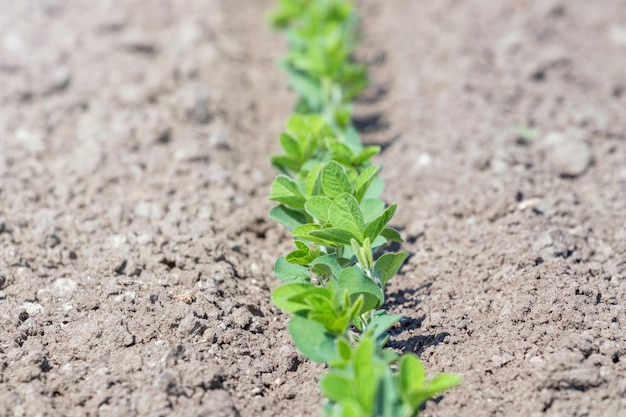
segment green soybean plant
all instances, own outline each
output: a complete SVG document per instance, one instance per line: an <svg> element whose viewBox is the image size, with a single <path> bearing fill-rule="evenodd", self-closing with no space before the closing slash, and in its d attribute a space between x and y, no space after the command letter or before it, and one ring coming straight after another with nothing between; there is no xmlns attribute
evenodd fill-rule
<svg viewBox="0 0 626 417"><path fill-rule="evenodd" d="M399 232L389 225L397 209L397 204L386 205L381 198L384 185L372 160L381 150L376 146L363 146L351 120L352 100L367 84L366 67L352 61L351 57L358 40L356 11L352 2L345 0L278 0L278 7L268 16L272 25L284 32L290 50L279 65L288 73L291 88L301 96L279 139L283 153L269 157L279 174L272 183L269 199L277 203L269 216L290 230L294 240L294 250L276 260L273 273L284 283L272 292L273 303L291 316L288 328L297 348L311 360L328 365L328 373L319 380L320 389L328 400L323 409L325 415L335 417L415 417L426 400L460 383L458 376L442 373L428 380L420 360L413 354L400 355L385 346L389 337L387 331L400 320L401 315L390 315L383 309L386 285L397 273L408 256L406 252L380 253L391 242L403 242Z"/></svg>

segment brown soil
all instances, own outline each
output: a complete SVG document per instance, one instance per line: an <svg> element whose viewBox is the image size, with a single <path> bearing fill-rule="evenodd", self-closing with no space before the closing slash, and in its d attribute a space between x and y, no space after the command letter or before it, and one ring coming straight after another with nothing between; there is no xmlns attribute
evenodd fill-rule
<svg viewBox="0 0 626 417"><path fill-rule="evenodd" d="M50 0L35 2L1 0L0 21L0 416L317 416L321 400L314 382L324 369L303 359L295 350L285 329L286 317L270 304L273 260L292 246L287 233L268 219L266 195L274 174L265 156L277 150L276 138L295 101L274 61L285 50L281 38L270 31L262 17L271 1L189 0L163 2ZM429 372L449 371L462 375L465 384L426 406L423 416L626 416L626 1L375 1L360 1L364 39L358 58L371 64L372 85L356 105L357 123L368 143L382 143L386 200L400 204L394 224L403 230L411 257L389 290L388 309L407 316L393 331L391 347L420 354ZM540 132L534 139L520 137L515 126L534 127Z"/></svg>

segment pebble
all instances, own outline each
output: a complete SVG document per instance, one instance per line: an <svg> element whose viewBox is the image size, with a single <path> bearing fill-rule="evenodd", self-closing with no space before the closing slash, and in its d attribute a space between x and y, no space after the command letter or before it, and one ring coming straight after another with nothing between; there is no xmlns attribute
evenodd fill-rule
<svg viewBox="0 0 626 417"><path fill-rule="evenodd" d="M22 307L30 317L31 316L38 314L43 313L45 309L42 305L36 302L23 302Z"/></svg>
<svg viewBox="0 0 626 417"><path fill-rule="evenodd" d="M15 137L20 144L28 151L32 153L35 153L44 151L46 147L43 139L43 135L25 128L19 128L15 133Z"/></svg>
<svg viewBox="0 0 626 417"><path fill-rule="evenodd" d="M64 67L61 67L54 71L53 71L44 90L44 95L48 95L64 91L70 86L71 80L71 74L68 69Z"/></svg>
<svg viewBox="0 0 626 417"><path fill-rule="evenodd" d="M565 177L573 178L583 174L592 163L592 158L591 151L588 144L580 138L559 133L551 133L544 138L544 144L546 147L548 161L556 170L560 176Z"/></svg>
<svg viewBox="0 0 626 417"><path fill-rule="evenodd" d="M134 213L137 217L149 219L161 219L163 216L163 210L159 204L155 202L140 202L134 206Z"/></svg>
<svg viewBox="0 0 626 417"><path fill-rule="evenodd" d="M74 280L67 278L60 278L55 280L52 286L52 290L54 294L58 297L68 297L72 295L76 288L77 284Z"/></svg>

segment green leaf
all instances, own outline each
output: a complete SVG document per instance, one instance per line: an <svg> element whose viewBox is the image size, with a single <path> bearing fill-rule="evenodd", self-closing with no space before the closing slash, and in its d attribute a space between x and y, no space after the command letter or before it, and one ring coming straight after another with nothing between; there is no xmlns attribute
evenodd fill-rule
<svg viewBox="0 0 626 417"><path fill-rule="evenodd" d="M402 243L404 241L398 231L394 229L389 227L386 227L381 231L380 236L384 237L387 241L393 241Z"/></svg>
<svg viewBox="0 0 626 417"><path fill-rule="evenodd" d="M364 221L362 213L358 203L354 197L348 193L344 193L335 198L332 203L329 210L329 221L334 227L345 230L354 235L359 243L363 242Z"/></svg>
<svg viewBox="0 0 626 417"><path fill-rule="evenodd" d="M287 208L283 204L275 207L270 211L269 216L274 220L288 228L290 231L301 225L309 223L309 221L304 213L295 210Z"/></svg>
<svg viewBox="0 0 626 417"><path fill-rule="evenodd" d="M305 99L309 107L313 109L320 109L322 106L322 90L317 80L304 72L300 71L290 71L290 75L289 86L295 91L304 99Z"/></svg>
<svg viewBox="0 0 626 417"><path fill-rule="evenodd" d="M287 262L291 264L297 264L301 265L308 266L312 258L312 252L309 250L294 250L285 257Z"/></svg>
<svg viewBox="0 0 626 417"><path fill-rule="evenodd" d="M365 229L364 237L369 237L373 241L377 237L387 224L392 218L395 213L398 204L393 204L388 207L377 217L368 224Z"/></svg>
<svg viewBox="0 0 626 417"><path fill-rule="evenodd" d="M399 380L403 400L414 408L418 408L428 399L435 396L444 391L460 384L461 380L458 376L444 373L437 375L430 381L425 381L425 371L421 362L417 357L411 354L407 354L402 357L400 361Z"/></svg>
<svg viewBox="0 0 626 417"><path fill-rule="evenodd" d="M271 298L273 303L282 310L289 313L297 313L311 310L311 305L307 302L307 298L318 295L327 298L331 298L332 296L326 288L316 286L310 283L292 282L277 287L272 293Z"/></svg>
<svg viewBox="0 0 626 417"><path fill-rule="evenodd" d="M320 196L313 196L308 199L305 204L305 209L312 217L317 219L324 223L328 222L328 212L332 202L331 198Z"/></svg>
<svg viewBox="0 0 626 417"><path fill-rule="evenodd" d="M342 244L334 240L323 238L319 236L314 235L313 233L322 229L322 225L310 223L296 228L292 232L293 237L315 243L330 247L337 247Z"/></svg>
<svg viewBox="0 0 626 417"><path fill-rule="evenodd" d="M355 191L354 196L360 204L366 192L373 179L374 179L378 171L378 168L374 166L370 166L361 172L357 178L355 182Z"/></svg>
<svg viewBox="0 0 626 417"><path fill-rule="evenodd" d="M322 192L321 188L320 173L325 164L321 163L317 163L309 172L306 177L305 189L306 191L306 196L310 198L310 197L318 195Z"/></svg>
<svg viewBox="0 0 626 417"><path fill-rule="evenodd" d="M377 198L373 199L365 198L361 201L360 206L363 214L364 220L367 224L370 222L382 213L385 208L385 202Z"/></svg>
<svg viewBox="0 0 626 417"><path fill-rule="evenodd" d="M372 337L374 340L378 340L385 335L388 330L404 316L400 315L392 315L388 314L385 310L378 310L373 320L367 325L367 330L372 332Z"/></svg>
<svg viewBox="0 0 626 417"><path fill-rule="evenodd" d="M350 182L343 168L337 162L331 161L325 165L321 173L321 183L323 191L326 195L332 198L336 197L344 193L351 193L352 189Z"/></svg>
<svg viewBox="0 0 626 417"><path fill-rule="evenodd" d="M352 124L351 124L346 128L345 132L345 136L346 144L352 148L353 150L357 149L361 149L362 147L361 141L358 133Z"/></svg>
<svg viewBox="0 0 626 417"><path fill-rule="evenodd" d="M375 262L373 273L381 282L384 286L399 270L408 256L408 253L404 252L400 252L398 253L388 253L381 256Z"/></svg>
<svg viewBox="0 0 626 417"><path fill-rule="evenodd" d="M340 274L343 269L339 263L338 259L336 254L328 254L315 258L310 264L314 273L326 275L331 275L338 278Z"/></svg>
<svg viewBox="0 0 626 417"><path fill-rule="evenodd" d="M283 132L279 135L279 140L283 149L287 155L291 156L298 159L302 157L299 145L297 141L287 134Z"/></svg>
<svg viewBox="0 0 626 417"><path fill-rule="evenodd" d="M302 354L311 360L318 363L327 363L334 359L336 355L334 344L336 337L327 331L323 325L317 322L295 314L291 319L288 326L289 331L293 339L295 344Z"/></svg>
<svg viewBox="0 0 626 417"><path fill-rule="evenodd" d="M309 270L308 267L292 263L287 262L286 257L279 257L275 263L274 270L274 274L282 281L286 283L297 282L310 282Z"/></svg>
<svg viewBox="0 0 626 417"><path fill-rule="evenodd" d="M361 165L367 162L374 156L380 153L381 148L378 146L369 146L365 148L355 157L354 162L356 164Z"/></svg>
<svg viewBox="0 0 626 417"><path fill-rule="evenodd" d="M301 166L301 161L298 159L288 155L271 155L270 159L274 167L280 172L285 175L288 174L287 170L291 170L295 172L299 171Z"/></svg>
<svg viewBox="0 0 626 417"><path fill-rule="evenodd" d="M354 390L358 389L350 378L335 374L328 374L321 378L319 382L320 389L323 395L332 401L339 402L343 402L343 400L354 397Z"/></svg>
<svg viewBox="0 0 626 417"><path fill-rule="evenodd" d="M347 230L336 228L331 228L323 228L315 231L311 231L308 235L318 238L320 238L326 241L332 241L334 244L331 246L336 247L343 245L347 245L351 243L349 242L357 237Z"/></svg>
<svg viewBox="0 0 626 417"><path fill-rule="evenodd" d="M384 189L384 182L381 178L377 176L373 180L368 188L366 193L363 199L380 199L381 196Z"/></svg>
<svg viewBox="0 0 626 417"><path fill-rule="evenodd" d="M378 358L376 354L376 348L374 342L371 338L363 338L357 346L355 350L354 366L354 370L356 377L355 383L359 388L357 392L357 400L370 416L376 397L376 392L379 387L380 378L384 372L381 368L382 363L376 363Z"/></svg>
<svg viewBox="0 0 626 417"><path fill-rule="evenodd" d="M376 283L369 278L359 267L355 266L344 269L339 276L338 283L339 287L347 290L353 303L359 296L363 296L363 305L359 314L362 314L378 307L384 302L384 296L381 290Z"/></svg>
<svg viewBox="0 0 626 417"><path fill-rule="evenodd" d="M292 180L288 177L280 174L272 183L269 199L286 205L298 209L304 209L304 205L306 200L300 191L296 182Z"/></svg>

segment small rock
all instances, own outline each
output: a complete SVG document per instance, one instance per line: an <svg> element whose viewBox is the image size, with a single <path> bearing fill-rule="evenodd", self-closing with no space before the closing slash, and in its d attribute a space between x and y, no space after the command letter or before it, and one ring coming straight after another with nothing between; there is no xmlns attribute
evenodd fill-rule
<svg viewBox="0 0 626 417"><path fill-rule="evenodd" d="M0 275L0 289L3 288L7 281L5 276L4 275Z"/></svg>
<svg viewBox="0 0 626 417"><path fill-rule="evenodd" d="M43 313L45 309L42 305L36 302L23 302L22 307L30 317L31 316L38 314Z"/></svg>
<svg viewBox="0 0 626 417"><path fill-rule="evenodd" d="M197 317L191 316L187 316L180 321L178 328L178 333L182 336L192 336L196 335L201 337L208 328L208 321Z"/></svg>
<svg viewBox="0 0 626 417"><path fill-rule="evenodd" d="M548 160L551 164L562 177L573 178L583 174L592 163L592 158L591 151L588 144L581 139L575 136L569 136L559 133L550 133L544 140L547 152L547 156Z"/></svg>
<svg viewBox="0 0 626 417"><path fill-rule="evenodd" d="M28 151L32 153L35 153L44 151L46 147L43 139L43 135L33 131L28 130L24 128L20 128L15 132L15 136L18 142Z"/></svg>
<svg viewBox="0 0 626 417"><path fill-rule="evenodd" d="M430 154L426 153L421 153L418 157L417 161L417 165L421 167L425 167L430 165L432 162L432 158Z"/></svg>
<svg viewBox="0 0 626 417"><path fill-rule="evenodd" d="M621 349L619 343L614 341L608 340L601 344L600 349L599 348L600 353L611 358L615 360L619 360Z"/></svg>
<svg viewBox="0 0 626 417"><path fill-rule="evenodd" d="M214 131L210 136L209 141L210 145L219 149L227 149L229 148L228 141L228 135L226 132L222 131Z"/></svg>
<svg viewBox="0 0 626 417"><path fill-rule="evenodd" d="M205 124L209 123L213 119L209 110L209 103L208 96L200 90L196 94L193 105L189 112L189 117L196 122L201 124Z"/></svg>
<svg viewBox="0 0 626 417"><path fill-rule="evenodd" d="M136 204L134 208L134 213L137 217L149 219L161 219L163 216L163 210L159 204L154 202L141 202Z"/></svg>
<svg viewBox="0 0 626 417"><path fill-rule="evenodd" d="M44 89L43 95L48 95L61 92L65 90L70 86L71 80L71 74L67 68L62 67L52 72L49 80L47 85Z"/></svg>
<svg viewBox="0 0 626 417"><path fill-rule="evenodd" d="M75 290L77 286L76 282L71 279L67 278L60 278L55 280L52 286L52 290L54 294L58 297L68 297L72 295Z"/></svg>
<svg viewBox="0 0 626 417"><path fill-rule="evenodd" d="M122 40L121 47L129 52L140 53L146 54L150 55L155 53L157 49L152 37L146 33L136 32L129 32Z"/></svg>

